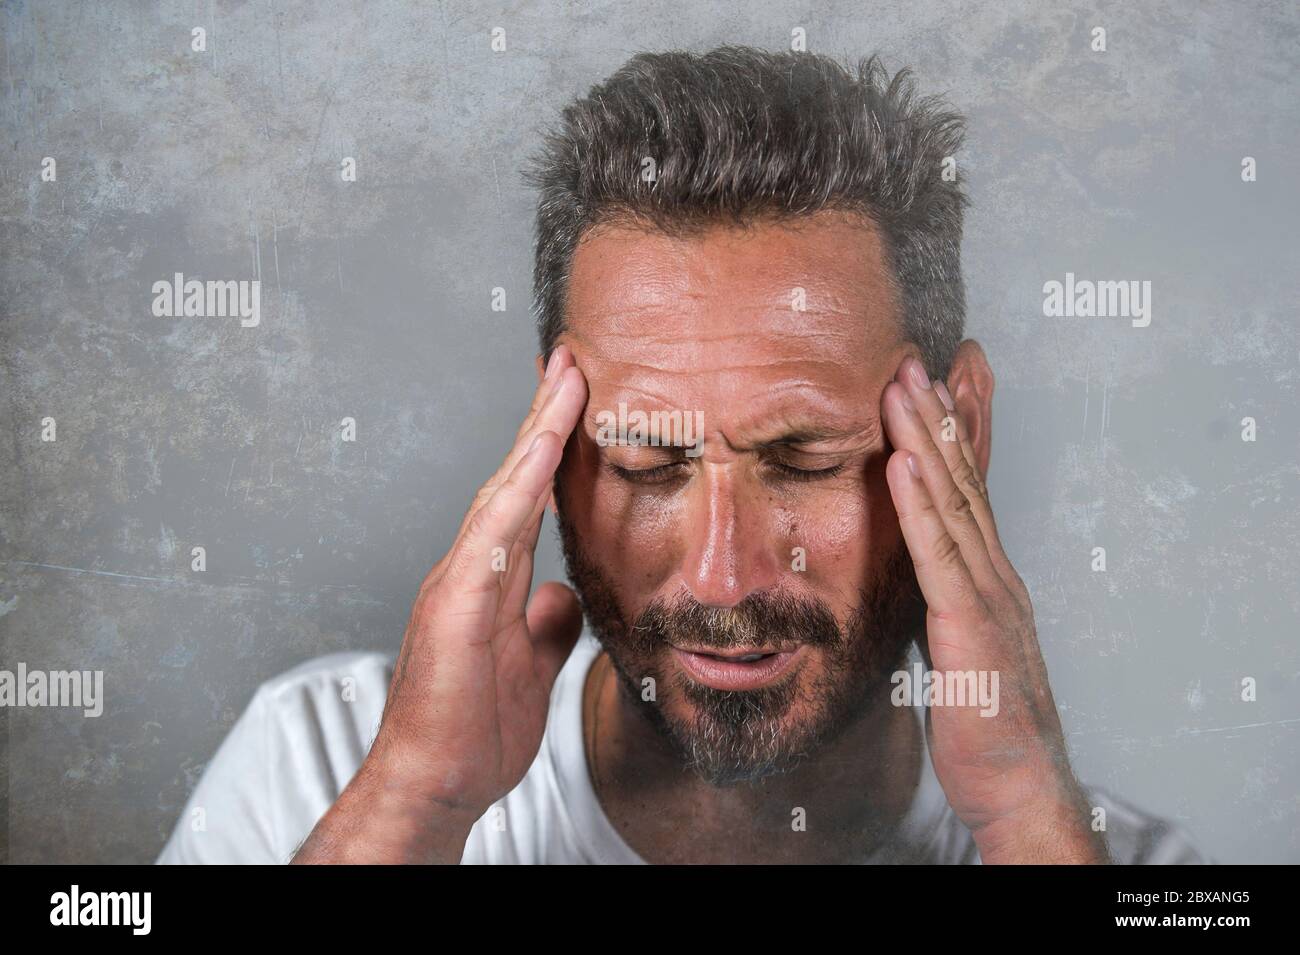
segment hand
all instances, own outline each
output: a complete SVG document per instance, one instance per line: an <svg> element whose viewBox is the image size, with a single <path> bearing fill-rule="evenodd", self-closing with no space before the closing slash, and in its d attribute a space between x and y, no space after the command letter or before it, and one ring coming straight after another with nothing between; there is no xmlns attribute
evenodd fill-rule
<svg viewBox="0 0 1300 955"><path fill-rule="evenodd" d="M472 823L521 781L538 752L545 728L552 685L581 632L581 611L574 591L555 581L542 586L528 605L535 550L555 471L587 400L587 385L567 346L557 347L505 463L477 494L447 555L434 566L420 588L397 661L380 727L361 770L300 851L294 861L458 861Z"/></svg>
<svg viewBox="0 0 1300 955"><path fill-rule="evenodd" d="M935 772L955 813L973 834L983 862L1109 862L1104 838L1091 830L1090 808L1068 764L1067 750L1037 639L1029 593L1003 550L969 433L945 388L932 387L919 360L907 358L885 390L881 401L887 436L895 449L885 467L891 494L927 607L926 636L922 649L929 669L942 673L973 671L997 676L997 715L982 716L979 704L927 707L927 739Z"/></svg>

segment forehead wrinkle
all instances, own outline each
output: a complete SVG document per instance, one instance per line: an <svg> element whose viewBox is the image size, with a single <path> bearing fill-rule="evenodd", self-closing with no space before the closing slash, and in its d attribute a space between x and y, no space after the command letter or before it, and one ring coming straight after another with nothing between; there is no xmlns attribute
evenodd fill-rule
<svg viewBox="0 0 1300 955"><path fill-rule="evenodd" d="M571 298L566 332L577 340L595 343L608 339L671 343L685 334L706 342L759 335L779 340L836 337L860 342L883 337L896 338L900 331L892 304L861 289L820 288L821 283L803 277L789 285L782 284L767 294L750 294L723 284L717 292L643 296L625 280L611 286L609 296L595 295ZM797 284L809 290L804 308L797 310L791 306L790 292Z"/></svg>
<svg viewBox="0 0 1300 955"><path fill-rule="evenodd" d="M591 391L583 419L593 432L596 427L596 416L603 411L616 411L619 401L626 402L631 410L649 411L661 410L703 413L705 434L722 435L728 444L753 431L763 432L772 417L811 422L799 425L799 430L824 426L826 417L845 420L845 410L854 406L858 396L843 395L828 386L826 379L803 377L750 384L746 372L751 370L749 366L735 366L729 369L706 372L693 369L667 371L655 369L644 375L634 374L619 382L599 375L590 377ZM685 381L682 390L666 389L662 377ZM703 393L690 385L706 375L713 380ZM856 422L847 422L842 431L846 434L857 433ZM760 417L757 421L746 421L747 412Z"/></svg>
<svg viewBox="0 0 1300 955"><path fill-rule="evenodd" d="M633 223L608 222L587 232L575 252L570 280L570 307L575 315L617 315L624 318L681 314L685 305L711 313L710 301L721 296L724 310L764 312L780 302L780 311L790 313L790 292L797 286L807 291L805 318L818 312L859 321L884 313L887 325L894 325L899 310L880 234L874 223L826 209L808 220L769 224L752 229L719 228L689 239L674 238Z"/></svg>
<svg viewBox="0 0 1300 955"><path fill-rule="evenodd" d="M755 396L743 395L723 402L721 423L718 415L696 405L711 402L682 401L682 396L665 393L662 389L641 387L630 383L611 387L607 400L598 403L593 395L583 416L583 422L593 434L597 428L596 417L603 411L614 411L618 401L626 402L632 411L679 410L692 414L697 410L704 412L705 434L720 436L731 449L781 444L801 445L842 442L858 437L864 447L877 444L882 434L879 418L871 412L862 420L852 420L850 416L854 403L827 391L823 383L803 379L786 381L763 387ZM805 401L792 407L792 399L785 396L801 396ZM627 401L636 394L648 399L643 402ZM686 373L671 373L682 378Z"/></svg>
<svg viewBox="0 0 1300 955"><path fill-rule="evenodd" d="M812 400L801 406L791 407L789 403L778 403L775 407L755 409L742 416L733 429L736 438L753 434L752 444L778 444L790 434L804 438L790 443L806 444L821 441L831 442L861 436L869 446L875 444L882 435L881 423L869 403L865 406L868 413L860 419L853 417L851 405L846 406L815 384L790 382L786 387L769 390L768 394L796 391L803 392ZM729 444L736 445L735 439L728 438Z"/></svg>
<svg viewBox="0 0 1300 955"><path fill-rule="evenodd" d="M824 444L832 446L826 450L840 450L852 440L855 445L864 448L873 447L880 443L882 432L879 420L872 416L859 427L841 427L822 423L785 425L786 430L775 436L754 443L763 446L787 445L799 447Z"/></svg>
<svg viewBox="0 0 1300 955"><path fill-rule="evenodd" d="M668 367L640 362L596 358L594 368L584 361L584 370L592 390L637 392L662 402L669 407L684 407L681 392L666 390L660 378L697 380L706 375L716 389L730 393L729 397L749 403L759 398L790 391L810 391L825 397L821 405L838 399L836 382L845 379L846 362L803 356L765 361L737 362L718 367ZM756 381L748 388L750 373L769 371L774 368L786 369L775 381L771 376ZM818 375L811 373L825 367L831 374ZM861 380L859 375L850 375L847 379L855 384ZM752 390L755 396L739 393ZM692 397L700 393L691 389Z"/></svg>
<svg viewBox="0 0 1300 955"><path fill-rule="evenodd" d="M612 401L616 404L620 401L630 404L629 410L652 411L695 410L684 408L682 403L665 394L631 384L610 385L610 390L614 393ZM596 416L605 411L616 411L616 408L598 407L595 399L594 392L589 395L588 403L583 415L584 422L590 423L594 431ZM650 399L644 403L646 407L633 406L627 399L632 393Z"/></svg>
<svg viewBox="0 0 1300 955"><path fill-rule="evenodd" d="M648 375L725 375L788 369L787 373L809 376L798 384L818 384L817 371L824 368L829 379L842 376L847 367L867 364L869 358L865 342L856 339L852 344L862 346L862 354L854 359L848 343L841 335L826 341L826 336L805 335L792 342L789 336L767 335L740 332L684 342L679 339L654 336L643 340L652 342L652 347L641 347L624 356L612 353L596 343L581 359L583 366L590 367L594 380L621 374L630 382ZM817 341L817 347L789 348L777 351L754 346L767 338L790 346ZM628 339L609 335L606 340L615 339L626 345ZM774 386L763 383L765 389Z"/></svg>
<svg viewBox="0 0 1300 955"><path fill-rule="evenodd" d="M667 331L664 323L679 322L686 317L680 309L649 310L636 316L635 324L645 326L647 330L618 328L605 331L583 333L569 326L565 333L574 340L603 350L605 342L632 343L681 347L684 341L715 344L740 340L750 343L757 341L778 343L825 340L864 342L873 337L869 331L882 324L866 321L862 314L836 310L811 308L803 312L781 311L766 314L756 308L749 322L732 322L719 318L716 310L700 315L686 326ZM602 311L600 320L606 322L626 316ZM832 319L820 325L816 320L823 317Z"/></svg>
<svg viewBox="0 0 1300 955"><path fill-rule="evenodd" d="M829 445L822 450L828 452L851 449L858 450L876 446L881 441L882 431L879 420L872 417L860 423L832 423L807 416L805 412L791 412L779 410L767 416L753 415L731 427L715 429L730 450L741 452L757 449L785 446L804 448L813 445Z"/></svg>

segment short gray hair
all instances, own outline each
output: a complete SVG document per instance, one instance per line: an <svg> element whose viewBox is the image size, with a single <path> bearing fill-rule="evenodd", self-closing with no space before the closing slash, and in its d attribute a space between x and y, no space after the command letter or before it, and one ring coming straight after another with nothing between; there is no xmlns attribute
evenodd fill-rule
<svg viewBox="0 0 1300 955"><path fill-rule="evenodd" d="M548 357L564 328L566 291L574 252L586 230L606 222L628 220L678 236L715 224L789 219L832 209L864 215L880 230L903 311L904 336L917 345L930 372L945 376L964 331L965 297L960 261L963 210L967 202L954 160L964 138L964 119L937 97L918 97L908 69L891 78L876 55L859 61L855 75L828 56L802 52L770 52L743 46L723 46L706 53L638 53L604 82L563 109L559 125L545 133L543 146L523 175L538 191L533 302L542 354ZM642 164L647 156L657 164L655 181L642 181Z"/></svg>

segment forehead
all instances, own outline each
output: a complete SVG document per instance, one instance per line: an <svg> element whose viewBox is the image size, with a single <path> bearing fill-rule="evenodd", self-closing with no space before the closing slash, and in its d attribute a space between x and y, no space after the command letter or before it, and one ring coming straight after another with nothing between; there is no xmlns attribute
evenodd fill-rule
<svg viewBox="0 0 1300 955"><path fill-rule="evenodd" d="M591 385L593 400L613 390L641 392L647 400L688 408L770 400L801 394L810 401L852 400L891 377L902 343L895 295L881 238L864 220L839 213L820 213L791 224L763 223L744 230L723 225L684 239L628 225L605 225L587 234L575 253L568 290L566 343L572 347Z"/></svg>

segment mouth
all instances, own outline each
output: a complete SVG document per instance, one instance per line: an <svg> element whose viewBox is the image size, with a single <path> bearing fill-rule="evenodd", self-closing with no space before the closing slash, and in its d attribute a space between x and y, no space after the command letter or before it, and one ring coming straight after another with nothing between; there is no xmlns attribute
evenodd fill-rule
<svg viewBox="0 0 1300 955"><path fill-rule="evenodd" d="M804 646L800 645L792 648L758 647L733 648L723 651L672 647L674 656L690 676L696 681L712 688L724 690L748 690L757 689L775 682L788 672L803 654Z"/></svg>

